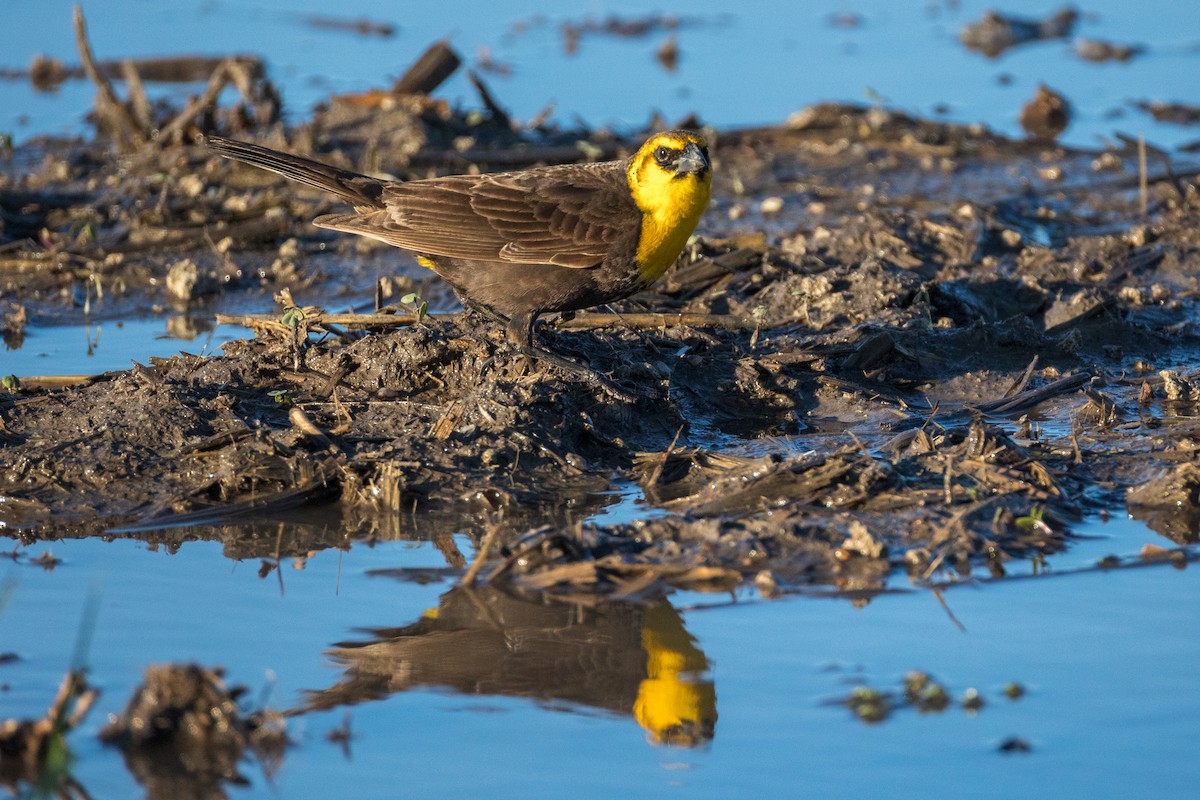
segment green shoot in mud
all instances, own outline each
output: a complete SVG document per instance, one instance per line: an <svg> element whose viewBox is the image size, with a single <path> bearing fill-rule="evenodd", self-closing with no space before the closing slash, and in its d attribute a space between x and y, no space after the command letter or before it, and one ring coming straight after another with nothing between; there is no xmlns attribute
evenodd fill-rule
<svg viewBox="0 0 1200 800"><path fill-rule="evenodd" d="M932 315L932 302L927 288L923 287L914 295L913 304L927 324L932 324L933 320Z"/></svg>
<svg viewBox="0 0 1200 800"><path fill-rule="evenodd" d="M749 344L751 349L755 349L764 323L767 317L768 311L767 307L763 305L758 305L753 308L751 313L754 320L755 327L751 336Z"/></svg>
<svg viewBox="0 0 1200 800"><path fill-rule="evenodd" d="M293 329L298 328L305 318L305 314L302 308L294 306L289 306L284 309L279 321L286 326Z"/></svg>
<svg viewBox="0 0 1200 800"><path fill-rule="evenodd" d="M400 297L400 303L413 309L413 312L416 316L418 322L422 321L428 312L428 302L422 300L418 294L414 292L410 292Z"/></svg>
<svg viewBox="0 0 1200 800"><path fill-rule="evenodd" d="M283 408L289 408L294 405L294 400L288 394L288 389L275 389L267 392L268 396L274 399L277 405Z"/></svg>
<svg viewBox="0 0 1200 800"><path fill-rule="evenodd" d="M21 384L20 379L14 374L9 374L0 378L0 387L1 387L10 392L16 392L20 390Z"/></svg>
<svg viewBox="0 0 1200 800"><path fill-rule="evenodd" d="M1016 519L1014 523L1020 530L1030 533L1049 528L1044 521L1045 510L1038 506L1033 506L1027 515Z"/></svg>
<svg viewBox="0 0 1200 800"><path fill-rule="evenodd" d="M69 228L69 232L78 246L94 244L97 242L97 231L95 222L90 220L77 220L72 222Z"/></svg>

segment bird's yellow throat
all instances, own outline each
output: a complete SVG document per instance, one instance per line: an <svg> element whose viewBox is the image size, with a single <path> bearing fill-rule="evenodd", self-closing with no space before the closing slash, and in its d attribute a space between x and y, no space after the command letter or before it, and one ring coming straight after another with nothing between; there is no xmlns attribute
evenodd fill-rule
<svg viewBox="0 0 1200 800"><path fill-rule="evenodd" d="M653 154L660 146L679 148L687 141L668 135L659 135L648 140L629 162L628 179L631 193L643 216L637 254L639 274L647 284L654 282L674 263L693 232L711 197L711 171L700 174L680 174L656 164Z"/></svg>

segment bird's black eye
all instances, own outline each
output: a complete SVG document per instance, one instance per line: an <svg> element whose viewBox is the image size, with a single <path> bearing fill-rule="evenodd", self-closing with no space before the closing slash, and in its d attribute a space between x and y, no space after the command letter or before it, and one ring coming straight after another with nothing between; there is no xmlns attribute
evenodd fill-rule
<svg viewBox="0 0 1200 800"><path fill-rule="evenodd" d="M671 160L671 152L666 146L660 146L655 150L654 157L657 163L664 166L668 165Z"/></svg>

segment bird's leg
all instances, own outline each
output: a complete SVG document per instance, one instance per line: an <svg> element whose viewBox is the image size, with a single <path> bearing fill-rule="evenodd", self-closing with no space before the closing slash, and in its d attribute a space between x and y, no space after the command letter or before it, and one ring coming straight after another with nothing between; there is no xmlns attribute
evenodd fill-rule
<svg viewBox="0 0 1200 800"><path fill-rule="evenodd" d="M635 397L616 386L613 382L588 366L536 343L533 331L536 314L520 312L512 315L506 326L506 335L511 345L519 352L557 367L569 373L577 376L597 386L618 400L630 403L636 402Z"/></svg>

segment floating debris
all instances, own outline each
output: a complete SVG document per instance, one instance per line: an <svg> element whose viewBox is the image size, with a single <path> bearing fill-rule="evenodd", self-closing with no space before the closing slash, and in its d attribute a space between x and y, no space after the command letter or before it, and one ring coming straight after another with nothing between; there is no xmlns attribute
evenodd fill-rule
<svg viewBox="0 0 1200 800"><path fill-rule="evenodd" d="M205 786L209 794L218 795L226 782L243 783L247 780L239 774L239 764L247 751L256 754L268 776L278 766L287 743L282 717L265 712L245 713L237 704L244 688L227 688L221 672L194 665L164 665L147 668L142 685L136 688L125 709L100 731L100 740L121 750L130 770L152 795L170 796L169 787L187 785L192 796Z"/></svg>
<svg viewBox="0 0 1200 800"><path fill-rule="evenodd" d="M1036 95L1023 108L1020 115L1020 124L1030 138L1035 141L1048 144L1055 142L1060 134L1069 126L1071 114L1070 105L1062 95L1044 85L1039 85Z"/></svg>
<svg viewBox="0 0 1200 800"><path fill-rule="evenodd" d="M1094 62L1114 61L1127 62L1133 58L1146 52L1146 48L1139 45L1122 45L1100 40L1079 38L1075 42L1075 53L1081 59Z"/></svg>
<svg viewBox="0 0 1200 800"><path fill-rule="evenodd" d="M998 750L1003 753L1030 753L1033 749L1032 745L1028 740L1014 736L1003 740L998 746Z"/></svg>
<svg viewBox="0 0 1200 800"><path fill-rule="evenodd" d="M1200 106L1181 103L1155 102L1139 101L1134 103L1135 107L1152 115L1156 121L1182 125L1200 125Z"/></svg>
<svg viewBox="0 0 1200 800"><path fill-rule="evenodd" d="M993 58L1016 46L1049 39L1063 39L1071 36L1079 15L1075 9L1066 7L1043 19L1031 19L1008 15L992 10L986 11L980 21L968 24L960 32L959 39L964 46Z"/></svg>
<svg viewBox="0 0 1200 800"><path fill-rule="evenodd" d="M675 31L687 24L693 24L673 15L665 14L650 14L645 16L635 17L610 16L603 20L586 19L581 22L564 22L561 26L564 45L564 52L568 55L576 55L583 37L602 35L624 38L638 38L665 31Z"/></svg>
<svg viewBox="0 0 1200 800"><path fill-rule="evenodd" d="M869 724L876 724L889 718L897 711L907 708L915 710L922 714L946 712L952 706L951 697L947 688L928 673L921 670L913 670L904 677L902 691L897 695L864 685L857 686L850 694L838 702L847 706L860 719ZM959 707L973 715L983 710L987 702L976 688L968 688L963 695Z"/></svg>
<svg viewBox="0 0 1200 800"><path fill-rule="evenodd" d="M670 35L663 42L656 51L656 57L660 64L669 72L674 72L677 68L680 55L679 47L677 39L674 35Z"/></svg>
<svg viewBox="0 0 1200 800"><path fill-rule="evenodd" d="M388 39L397 33L397 26L389 22L380 22L364 18L353 19L320 15L306 15L301 18L304 24L319 29L349 32L364 36L375 36Z"/></svg>

